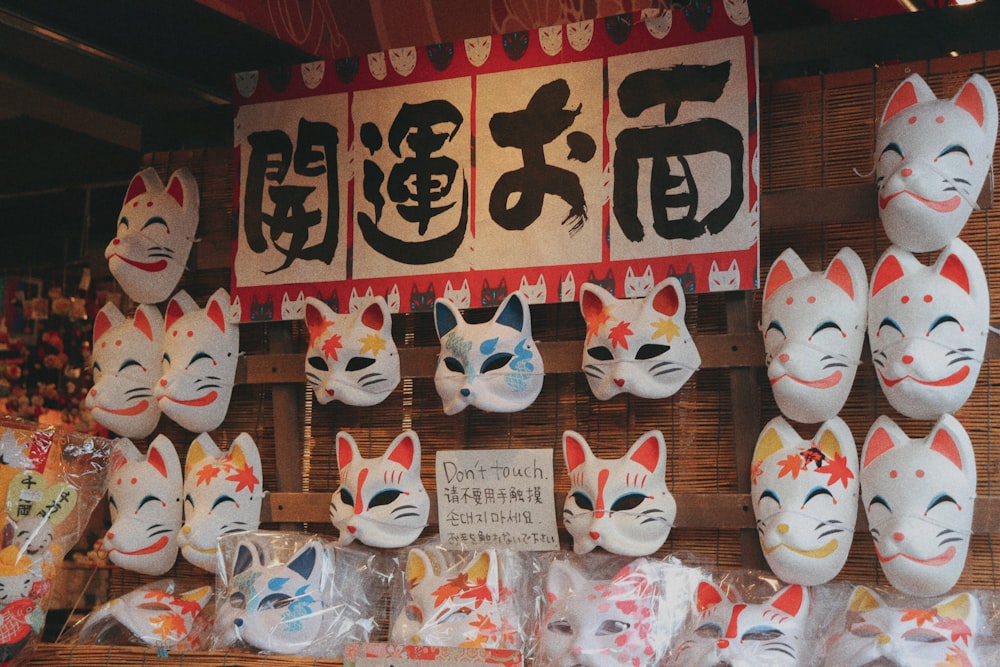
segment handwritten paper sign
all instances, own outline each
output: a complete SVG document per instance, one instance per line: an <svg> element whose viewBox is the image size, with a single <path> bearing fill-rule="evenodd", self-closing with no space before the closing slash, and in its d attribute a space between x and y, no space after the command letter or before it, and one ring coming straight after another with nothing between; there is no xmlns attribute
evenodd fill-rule
<svg viewBox="0 0 1000 667"><path fill-rule="evenodd" d="M477 547L500 547L533 551L556 550L559 546L554 507L552 449L506 449L502 450L449 450L436 452L436 470L439 530L443 544Z"/></svg>

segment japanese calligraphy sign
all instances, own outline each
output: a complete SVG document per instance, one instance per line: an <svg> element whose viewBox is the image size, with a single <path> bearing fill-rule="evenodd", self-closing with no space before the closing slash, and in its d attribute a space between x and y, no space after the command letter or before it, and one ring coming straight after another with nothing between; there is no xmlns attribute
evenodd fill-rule
<svg viewBox="0 0 1000 667"><path fill-rule="evenodd" d="M636 14L508 34L235 75L235 139L237 229L231 290L242 321L302 318L306 296L318 298L345 313L368 295L385 296L392 312L429 310L437 297L448 297L461 307L496 307L507 294L519 289L534 303L577 300L579 284L595 282L620 297L640 297L658 281L674 274L688 292L755 288L758 274L757 83L754 40L745 1L727 2L722 13L697 8Z"/></svg>

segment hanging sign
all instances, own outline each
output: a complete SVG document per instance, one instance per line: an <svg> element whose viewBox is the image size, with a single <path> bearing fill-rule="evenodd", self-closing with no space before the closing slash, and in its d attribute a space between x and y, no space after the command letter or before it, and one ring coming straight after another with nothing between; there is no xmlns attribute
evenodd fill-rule
<svg viewBox="0 0 1000 667"><path fill-rule="evenodd" d="M231 290L241 321L301 318L305 296L317 297L344 313L368 295L384 295L392 312L427 311L437 297L449 297L460 307L495 307L509 293L520 289L532 303L576 301L580 284L594 281L620 297L638 297L668 275L676 275L688 293L757 287L759 186L756 171L758 144L755 44L745 1L724 3L725 12L698 8L629 14L591 21L310 64L236 74L234 124L237 222Z"/></svg>

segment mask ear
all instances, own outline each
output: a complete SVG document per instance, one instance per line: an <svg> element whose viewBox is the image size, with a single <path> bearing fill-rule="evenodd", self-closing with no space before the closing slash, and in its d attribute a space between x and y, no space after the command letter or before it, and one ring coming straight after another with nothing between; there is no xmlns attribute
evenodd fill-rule
<svg viewBox="0 0 1000 667"><path fill-rule="evenodd" d="M788 248L781 253L771 266L765 283L764 300L768 299L780 288L790 282L796 277L802 275L808 270L805 265L794 250Z"/></svg>
<svg viewBox="0 0 1000 667"><path fill-rule="evenodd" d="M169 301L166 309L165 324L166 329L170 329L178 319L188 312L197 309L197 305L193 298L185 291L181 290L174 295Z"/></svg>
<svg viewBox="0 0 1000 667"><path fill-rule="evenodd" d="M890 252L879 262L872 277L871 288L871 295L874 296L889 285L902 278L905 274L904 269L897 256Z"/></svg>
<svg viewBox="0 0 1000 667"><path fill-rule="evenodd" d="M702 614L713 608L724 601L728 597L716 586L712 582L703 581L698 584L696 597L697 611Z"/></svg>
<svg viewBox="0 0 1000 667"><path fill-rule="evenodd" d="M95 317L93 331L93 341L97 341L112 328L126 319L114 304L109 303L102 307Z"/></svg>
<svg viewBox="0 0 1000 667"><path fill-rule="evenodd" d="M251 569L256 569L259 565L259 561L256 549L247 543L240 543L237 548L237 552L233 572L234 576Z"/></svg>
<svg viewBox="0 0 1000 667"><path fill-rule="evenodd" d="M424 552L420 548L415 548L410 551L407 559L406 572L406 580L409 587L417 586L426 576L434 574L434 570L430 561Z"/></svg>
<svg viewBox="0 0 1000 667"><path fill-rule="evenodd" d="M415 461L419 461L420 457L420 449L418 435L413 431L406 431L398 436L390 446L385 455L387 459L396 463L409 470Z"/></svg>
<svg viewBox="0 0 1000 667"><path fill-rule="evenodd" d="M665 444L662 434L659 430L651 430L639 438L630 449L627 455L628 459L642 466L651 473L655 474L661 471L665 472Z"/></svg>
<svg viewBox="0 0 1000 667"><path fill-rule="evenodd" d="M775 453L784 449L784 444L781 435L775 425L768 424L759 438L753 454L753 463L756 464L762 462Z"/></svg>
<svg viewBox="0 0 1000 667"><path fill-rule="evenodd" d="M360 318L363 325L370 329L381 332L386 322L390 320L390 316L386 302L383 297L377 297L363 309Z"/></svg>
<svg viewBox="0 0 1000 667"><path fill-rule="evenodd" d="M848 611L856 613L863 613L884 606L884 604L878 595L870 589L864 586L857 586L854 591L850 599L848 606Z"/></svg>
<svg viewBox="0 0 1000 667"><path fill-rule="evenodd" d="M225 332L227 324L227 314L230 304L229 294L223 288L216 291L210 299L206 309L206 314L210 320L216 325L221 332Z"/></svg>
<svg viewBox="0 0 1000 667"><path fill-rule="evenodd" d="M311 340L314 340L323 333L329 322L333 320L335 313L322 301L313 297L307 297L305 300L305 312L304 317L307 329Z"/></svg>
<svg viewBox="0 0 1000 667"><path fill-rule="evenodd" d="M526 322L528 321L528 306L523 296L518 292L514 292L505 298L493 319L494 323L509 327L519 332L524 331Z"/></svg>
<svg viewBox="0 0 1000 667"><path fill-rule="evenodd" d="M890 97L885 107L880 124L882 125L903 111L921 102L937 99L933 92L923 79L918 74L912 74L899 84Z"/></svg>
<svg viewBox="0 0 1000 667"><path fill-rule="evenodd" d="M668 278L653 288L651 294L646 297L645 304L652 307L654 311L666 316L683 318L686 304L680 282L675 278Z"/></svg>
<svg viewBox="0 0 1000 667"><path fill-rule="evenodd" d="M158 180L160 179L153 168L147 168L135 174L130 182L124 201L127 202L147 192L148 188L145 177L151 174Z"/></svg>
<svg viewBox="0 0 1000 667"><path fill-rule="evenodd" d="M315 544L309 544L287 564L288 569L298 574L304 579L308 580L312 575L317 563L319 547Z"/></svg>
<svg viewBox="0 0 1000 667"><path fill-rule="evenodd" d="M440 298L435 300L434 307L434 318L437 334L439 339L443 337L455 328L459 322L464 321L461 315L450 299Z"/></svg>
<svg viewBox="0 0 1000 667"><path fill-rule="evenodd" d="M563 436L563 444L564 456L568 470L571 474L580 465L592 456L591 450L585 439L579 434L573 431L566 430Z"/></svg>
<svg viewBox="0 0 1000 667"><path fill-rule="evenodd" d="M360 458L360 454L356 444L352 436L348 432L342 431L336 435L338 468L342 470L353 461L357 458Z"/></svg>
<svg viewBox="0 0 1000 667"><path fill-rule="evenodd" d="M783 612L792 617L798 616L802 612L806 610L808 606L808 599L804 587L798 584L794 584L778 592L770 601L770 606Z"/></svg>

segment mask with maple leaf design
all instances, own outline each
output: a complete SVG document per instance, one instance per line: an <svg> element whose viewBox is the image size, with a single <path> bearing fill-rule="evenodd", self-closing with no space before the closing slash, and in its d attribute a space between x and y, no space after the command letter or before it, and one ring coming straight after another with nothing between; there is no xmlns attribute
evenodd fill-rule
<svg viewBox="0 0 1000 667"><path fill-rule="evenodd" d="M407 560L405 576L405 598L402 609L392 624L391 641L405 644L489 648L521 648L513 644L518 632L512 625L512 614L508 613L510 591L501 585L497 553L493 549L474 552L464 560L458 559L449 564L438 550L410 549Z"/></svg>
<svg viewBox="0 0 1000 667"><path fill-rule="evenodd" d="M825 583L837 575L846 561L853 539L859 492L858 458L854 439L847 424L837 416L824 422L812 439L804 439L780 416L771 420L761 432L754 452L751 473L751 494L761 546L771 570L784 582L811 585Z"/></svg>
<svg viewBox="0 0 1000 667"><path fill-rule="evenodd" d="M584 283L580 289L579 305L587 327L583 355L582 368L594 397L606 401L622 392L653 400L674 395L700 366L701 358L685 322L686 302L680 280L670 277L655 285L646 297L635 299L618 299L605 289L593 283Z"/></svg>
<svg viewBox="0 0 1000 667"><path fill-rule="evenodd" d="M392 324L390 311L384 297L378 296L364 298L356 310L340 316L321 300L311 297L305 298L305 320L309 333L309 342L305 362L306 379L320 405L336 400L352 406L370 406L382 402L396 387L400 380L399 356L391 333Z"/></svg>
<svg viewBox="0 0 1000 667"><path fill-rule="evenodd" d="M164 580L138 588L108 602L89 614L83 623L79 638L79 642L100 644L115 643L118 624L125 627L137 640L148 646L165 649L197 648L201 642L197 629L206 619L200 615L212 596L212 587L208 585L199 587L182 593L176 593L176 583L172 580Z"/></svg>
<svg viewBox="0 0 1000 667"><path fill-rule="evenodd" d="M877 557L888 580L895 588L907 594L927 597L947 593L958 580L963 570L971 536L977 475L973 446L965 429L955 417L945 414L939 419L925 438L909 438L890 417L880 416L870 428L862 451L860 476L862 504L866 514Z"/></svg>
<svg viewBox="0 0 1000 667"><path fill-rule="evenodd" d="M600 667L613 664L646 666L657 665L689 612L686 602L693 593L691 570L669 572L670 565L640 558L625 564L610 577L594 573L605 568L591 559L584 563L575 563L562 559L554 560L549 569L546 588L548 603L540 629L538 665L546 667ZM667 590L679 604L668 604L664 597ZM616 558L608 565L619 565L621 560Z"/></svg>
<svg viewBox="0 0 1000 667"><path fill-rule="evenodd" d="M356 539L367 545L382 548L396 548L405 546L417 539L427 523L431 502L420 477L421 453L419 439L414 431L406 431L396 437L381 457L362 458L352 435L342 431L336 437L338 466L341 483L332 496L330 506L331 521L340 533L339 544L348 545Z"/></svg>
<svg viewBox="0 0 1000 667"><path fill-rule="evenodd" d="M826 664L841 667L861 667L874 664L892 664L910 667L936 667L942 665L973 667L981 664L976 654L975 639L980 630L980 607L977 598L968 592L932 604L922 599L911 604L887 604L879 594L866 586L858 586L852 594L844 615L843 629L831 637L826 646Z"/></svg>
<svg viewBox="0 0 1000 667"><path fill-rule="evenodd" d="M189 563L214 574L218 567L217 541L221 535L258 529L264 492L262 486L263 472L258 448L249 433L241 433L234 439L228 451L223 453L208 434L202 433L192 443L188 450L185 466L184 491L184 524L178 538L181 554Z"/></svg>
<svg viewBox="0 0 1000 667"><path fill-rule="evenodd" d="M533 341L529 307L526 295L514 291L503 300L492 318L487 322L471 324L466 322L459 310L450 299L440 298L434 302L434 320L441 347L434 378L435 387L442 400L445 414L453 415L471 405L485 411L506 413L519 411L531 405L540 393L544 377L543 360Z"/></svg>

